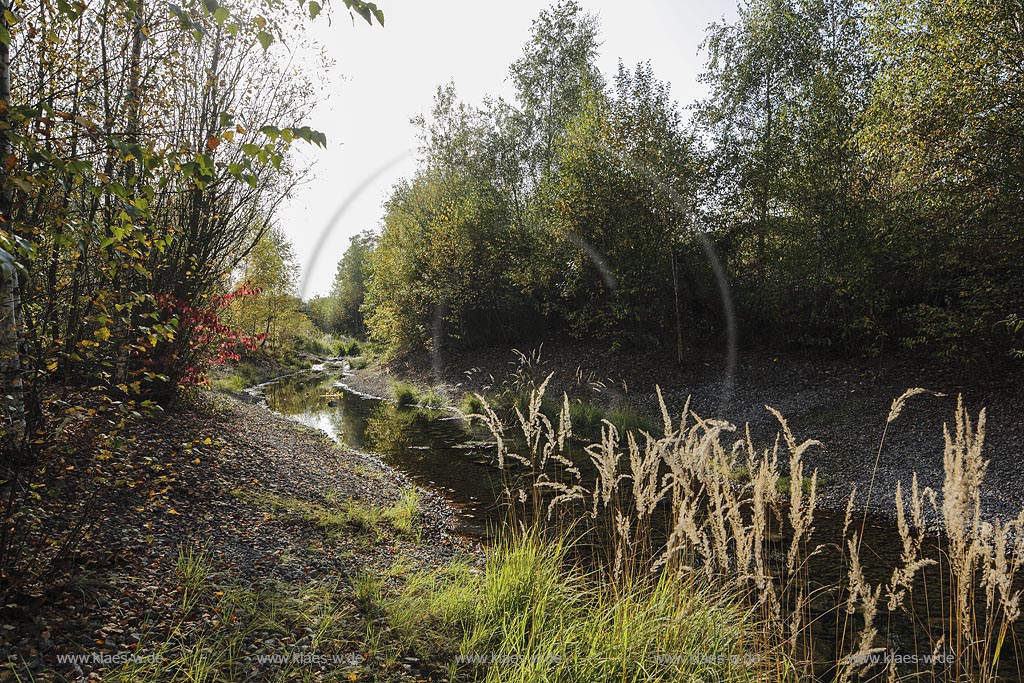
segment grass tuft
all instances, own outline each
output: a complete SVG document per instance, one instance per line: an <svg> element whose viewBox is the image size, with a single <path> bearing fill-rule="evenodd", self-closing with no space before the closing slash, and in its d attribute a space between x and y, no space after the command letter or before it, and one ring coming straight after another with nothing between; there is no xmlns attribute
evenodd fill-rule
<svg viewBox="0 0 1024 683"><path fill-rule="evenodd" d="M648 418L629 406L621 405L608 411L605 419L614 424L621 434L629 432L637 433L644 431L651 433L654 428L654 423Z"/></svg>
<svg viewBox="0 0 1024 683"><path fill-rule="evenodd" d="M481 414L484 409L484 401L478 396L467 392L463 397L459 404L459 410L465 415L474 415Z"/></svg>
<svg viewBox="0 0 1024 683"><path fill-rule="evenodd" d="M403 489L397 502L382 512L381 519L388 524L396 531L405 535L415 535L417 530L419 517L418 513L419 495L414 486Z"/></svg>
<svg viewBox="0 0 1024 683"><path fill-rule="evenodd" d="M570 403L569 414L575 432L581 435L594 435L599 434L602 420L605 419L605 413L599 406L587 401L576 401Z"/></svg>
<svg viewBox="0 0 1024 683"><path fill-rule="evenodd" d="M418 404L425 407L437 409L442 408L446 402L444 397L438 390L431 388L422 393L418 397Z"/></svg>
<svg viewBox="0 0 1024 683"><path fill-rule="evenodd" d="M417 401L418 393L415 387L408 383L396 380L392 382L392 395L397 404L400 406L414 405Z"/></svg>
<svg viewBox="0 0 1024 683"><path fill-rule="evenodd" d="M383 612L401 642L419 652L449 652L462 662L457 680L485 680L510 683L542 680L554 682L631 680L641 670L645 681L710 680L741 680L743 666L729 657L743 650L747 615L741 607L695 581L678 581L668 575L650 584L612 585L570 561L570 543L532 531L500 541L488 551L483 571L464 560L438 570L408 574L400 592L382 598Z"/></svg>

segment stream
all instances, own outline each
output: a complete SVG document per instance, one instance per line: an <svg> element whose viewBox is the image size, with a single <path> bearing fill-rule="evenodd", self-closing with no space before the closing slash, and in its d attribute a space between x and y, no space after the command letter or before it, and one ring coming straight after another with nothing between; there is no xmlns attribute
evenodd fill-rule
<svg viewBox="0 0 1024 683"><path fill-rule="evenodd" d="M489 536L488 530L501 521L497 502L501 487L499 472L493 464L493 450L488 441L489 433L471 429L464 419L448 412L409 406L398 406L394 402L357 393L347 388L339 377L342 368L328 365L274 380L249 390L250 395L264 399L271 410L310 427L321 430L342 445L357 451L375 454L392 467L406 474L418 484L442 493L459 512L461 533L480 538Z"/></svg>
<svg viewBox="0 0 1024 683"><path fill-rule="evenodd" d="M271 410L310 427L322 430L345 447L373 454L420 485L442 493L459 512L458 532L485 541L501 523L501 513L498 502L502 481L494 460L489 434L467 424L466 420L449 412L395 404L388 400L359 394L344 385L344 367L328 363L248 389L251 396L265 401ZM873 584L887 583L900 560L901 543L894 523L883 518L867 517L861 554L866 578ZM893 615L888 627L888 649L893 652L916 653L924 629L940 632L945 621L939 616L946 610L936 594L927 602L919 592L914 594L916 614L931 615L915 628L901 615ZM812 585L824 588L840 582L846 569L831 551L810 559L807 571ZM818 509L815 514L815 543L835 543L841 536L845 510ZM838 627L834 615L825 617L815 630L823 642L835 642ZM830 590L811 604L811 612L822 615L837 608L834 591ZM1011 643L1009 655L1003 661L1012 677L1017 674ZM886 615L879 614L880 628L886 631ZM929 585L939 585L939 576L928 577ZM824 658L834 655L834 649L818 652ZM855 528L860 526L860 515L855 515ZM784 552L782 544L776 552Z"/></svg>

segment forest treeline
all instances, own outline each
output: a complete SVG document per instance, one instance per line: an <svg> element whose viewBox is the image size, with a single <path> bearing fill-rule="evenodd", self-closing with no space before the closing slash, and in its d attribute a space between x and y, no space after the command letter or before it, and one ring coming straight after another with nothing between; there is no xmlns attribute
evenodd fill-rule
<svg viewBox="0 0 1024 683"><path fill-rule="evenodd" d="M393 352L518 340L564 331L618 348L666 345L680 350L723 337L731 307L744 345L831 347L872 354L908 348L951 363L1008 358L1020 344L1024 259L1024 5L1018 0L751 0L741 3L736 22L711 24L705 37L707 98L681 107L647 64L622 65L611 75L598 70L599 22L574 1L559 2L536 18L521 57L508 69L515 99L495 97L475 106L460 100L453 84L439 88L430 114L414 120L422 140L416 174L393 187L380 228L357 236L340 262L332 294L311 302L311 315L325 329L367 335Z"/></svg>

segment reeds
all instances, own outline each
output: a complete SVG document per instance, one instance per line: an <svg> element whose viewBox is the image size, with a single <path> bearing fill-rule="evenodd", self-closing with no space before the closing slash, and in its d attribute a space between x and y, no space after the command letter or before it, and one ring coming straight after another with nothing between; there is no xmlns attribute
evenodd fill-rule
<svg viewBox="0 0 1024 683"><path fill-rule="evenodd" d="M740 432L729 422L702 418L686 407L674 421L660 395L662 430L622 431L605 419L599 439L584 448L585 462L570 452L572 411L566 397L557 424L541 410L549 377L535 387L525 410L517 410L519 438L513 439L482 396L482 417L496 438L513 528L523 530L545 521L559 540L572 528L582 548L599 548L597 568L603 584L628 591L669 581L683 587L698 582L744 603L755 617L746 623L761 663L760 677L777 680L824 674L841 681L880 675L891 680L927 677L932 680L995 680L1020 610L1019 570L1024 557L1024 513L1009 522L982 518L981 489L987 464L983 457L985 414L973 422L960 400L952 429L945 429L945 481L940 492L920 487L915 474L908 491L899 482L893 495L901 556L888 581L871 583L862 556L867 516L866 506L857 529L851 525L858 505L852 492L840 538L816 537L817 472L806 467L805 455L820 443L796 438L781 413L768 407L779 421L780 432L769 448L756 448L747 429ZM908 654L906 642L898 652L890 630L900 618L914 625L917 663L897 667L893 654ZM810 579L810 562L816 557L847 569L831 586ZM882 437L901 413L908 398L927 392L914 388L893 402ZM941 520L941 543L928 533L928 518ZM823 635L821 625L831 621L836 627ZM832 607L819 607L827 596ZM525 445L515 453L511 443Z"/></svg>

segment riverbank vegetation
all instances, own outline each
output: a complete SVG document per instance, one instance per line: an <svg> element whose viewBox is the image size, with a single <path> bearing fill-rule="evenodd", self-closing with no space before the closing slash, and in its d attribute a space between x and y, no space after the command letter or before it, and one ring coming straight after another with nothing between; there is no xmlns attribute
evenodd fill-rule
<svg viewBox="0 0 1024 683"><path fill-rule="evenodd" d="M1014 3L886 0L867 7L843 0L804 2L753 0L741 3L737 20L710 25L706 34L705 99L679 105L648 64L622 64L613 74L598 71L598 20L573 1L560 2L537 17L521 56L508 70L515 98L489 98L479 105L460 100L455 83L440 86L430 112L416 120L422 138L417 172L394 187L379 232L356 236L339 264L335 289L322 305L332 310L330 327L371 337L395 354L496 343L530 345L557 332L604 340L606 349L668 347L683 361L688 348L733 338L748 346L845 350L871 355L900 350L952 364L1007 362L1020 347L1021 167L1024 122L1020 106L1024 47L1019 6Z"/></svg>
<svg viewBox="0 0 1024 683"><path fill-rule="evenodd" d="M539 385L517 424L507 428L481 396L481 418L497 440L508 518L482 569L460 560L444 568L404 574L396 584L363 576L358 593L403 647L439 665L447 661L450 680L526 681L631 680L640 670L644 680L677 681L692 675L707 680L998 680L1019 677L1017 628L1024 543L1024 513L1011 521L982 521L979 511L984 469L985 414L973 419L961 403L946 434L945 482L939 491L919 486L916 478L891 492L867 491L865 495L894 495L900 553L893 567L879 568L865 542L868 519L863 495L851 494L840 529L818 529L817 472L806 469L805 453L821 444L798 439L778 412L780 436L764 449L726 421L703 419L685 408L677 421L665 409L659 433L620 432L606 421L599 440L576 452L597 475L591 482L580 459L572 461L572 419L567 398L555 422L541 410L547 383ZM885 429L893 428L907 401L927 392L914 388L893 401ZM946 531L937 546L928 533L937 519ZM749 475L739 484L733 474L741 465Z"/></svg>

